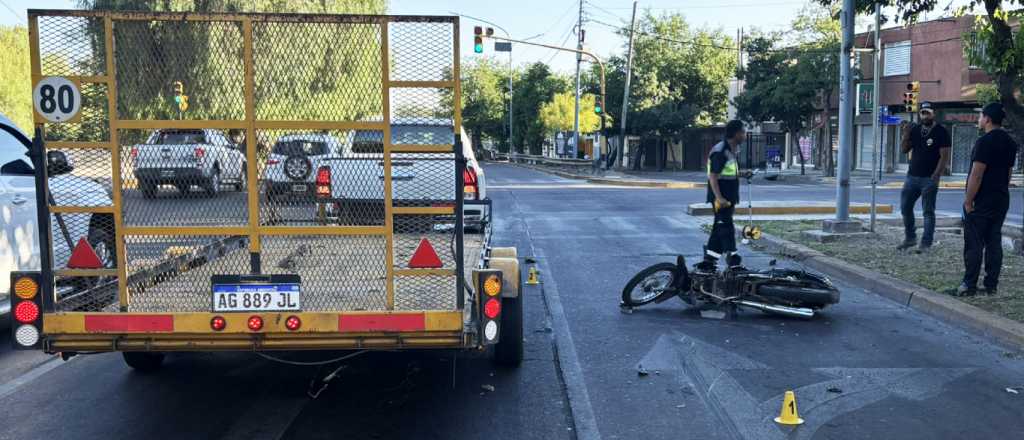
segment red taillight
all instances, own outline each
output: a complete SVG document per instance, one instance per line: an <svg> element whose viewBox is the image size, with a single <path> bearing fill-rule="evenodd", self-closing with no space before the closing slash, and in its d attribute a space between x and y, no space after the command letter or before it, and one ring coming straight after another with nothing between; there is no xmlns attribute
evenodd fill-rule
<svg viewBox="0 0 1024 440"><path fill-rule="evenodd" d="M268 165L275 165L280 163L281 162L277 159L268 159L267 162Z"/></svg>
<svg viewBox="0 0 1024 440"><path fill-rule="evenodd" d="M14 315L16 320L22 323L32 323L38 319L40 311L38 305L30 301L24 301L17 304Z"/></svg>
<svg viewBox="0 0 1024 440"><path fill-rule="evenodd" d="M138 147L132 147L130 151L130 156L132 159L136 159L138 157L138 153L139 153Z"/></svg>
<svg viewBox="0 0 1024 440"><path fill-rule="evenodd" d="M226 319L220 316L216 316L211 319L210 325L212 329L216 331L220 331L226 328Z"/></svg>
<svg viewBox="0 0 1024 440"><path fill-rule="evenodd" d="M263 319L259 316L254 315L249 318L247 322L248 328L253 331L259 331L263 326Z"/></svg>
<svg viewBox="0 0 1024 440"><path fill-rule="evenodd" d="M287 329L293 331L298 330L301 326L301 319L296 316L290 316L285 320L285 325Z"/></svg>
<svg viewBox="0 0 1024 440"><path fill-rule="evenodd" d="M500 300L494 298L490 298L485 302L484 307L484 312L485 316L489 319L493 319L497 317L500 313L501 309L501 305Z"/></svg>
<svg viewBox="0 0 1024 440"><path fill-rule="evenodd" d="M317 171L315 180L317 197L325 198L329 198L331 194L331 168L322 165Z"/></svg>
<svg viewBox="0 0 1024 440"><path fill-rule="evenodd" d="M194 155L197 160L202 159L205 155L205 148L201 147L195 147L194 151Z"/></svg>
<svg viewBox="0 0 1024 440"><path fill-rule="evenodd" d="M476 171L472 168L469 167L465 168L463 173L464 185L464 195L466 199L475 200L478 198L479 188Z"/></svg>

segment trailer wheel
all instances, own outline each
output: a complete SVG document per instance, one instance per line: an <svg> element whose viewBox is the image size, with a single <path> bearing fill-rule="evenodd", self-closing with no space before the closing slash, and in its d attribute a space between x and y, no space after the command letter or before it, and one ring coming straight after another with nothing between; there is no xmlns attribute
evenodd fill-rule
<svg viewBox="0 0 1024 440"><path fill-rule="evenodd" d="M518 296L514 298L502 298L501 332L499 341L494 347L494 362L500 365L515 367L520 365L524 356L523 327L523 293L521 289Z"/></svg>
<svg viewBox="0 0 1024 440"><path fill-rule="evenodd" d="M144 373L149 373L158 370L161 366L165 358L165 354L156 352L122 352L125 363L135 370Z"/></svg>

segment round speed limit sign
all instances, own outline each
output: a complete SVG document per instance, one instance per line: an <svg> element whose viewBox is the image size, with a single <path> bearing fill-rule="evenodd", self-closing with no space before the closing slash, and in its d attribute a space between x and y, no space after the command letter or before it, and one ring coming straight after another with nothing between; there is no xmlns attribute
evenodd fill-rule
<svg viewBox="0 0 1024 440"><path fill-rule="evenodd" d="M81 108L81 94L77 84L64 77L45 77L36 84L33 93L33 102L35 111L43 118L49 122L58 123L68 122L76 118Z"/></svg>

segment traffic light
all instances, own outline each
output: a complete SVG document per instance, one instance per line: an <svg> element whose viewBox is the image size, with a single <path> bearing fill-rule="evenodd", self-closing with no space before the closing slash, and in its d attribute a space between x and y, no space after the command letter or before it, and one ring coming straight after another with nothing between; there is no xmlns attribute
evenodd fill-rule
<svg viewBox="0 0 1024 440"><path fill-rule="evenodd" d="M174 93L174 100L177 105L180 112L187 111L188 107L188 96L184 94L184 84L180 81L175 81L173 85Z"/></svg>
<svg viewBox="0 0 1024 440"><path fill-rule="evenodd" d="M474 53L483 53L483 30L481 26L474 26Z"/></svg>
<svg viewBox="0 0 1024 440"><path fill-rule="evenodd" d="M904 94L904 106L908 112L916 112L918 109L918 99L920 91L920 81L914 81L906 84L906 91Z"/></svg>
<svg viewBox="0 0 1024 440"><path fill-rule="evenodd" d="M601 96L596 99L595 100L595 104L594 111L596 114L600 114L603 112L604 102L604 98L605 97Z"/></svg>

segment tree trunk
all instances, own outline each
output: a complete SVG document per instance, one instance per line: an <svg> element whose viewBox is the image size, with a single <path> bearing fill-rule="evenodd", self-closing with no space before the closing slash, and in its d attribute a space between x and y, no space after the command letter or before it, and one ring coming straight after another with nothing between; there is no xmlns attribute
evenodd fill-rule
<svg viewBox="0 0 1024 440"><path fill-rule="evenodd" d="M800 147L799 140L799 130L795 130L791 132L790 138L791 146L796 148L796 150L799 156L801 168L801 175L805 175L806 173L805 167L806 159Z"/></svg>
<svg viewBox="0 0 1024 440"><path fill-rule="evenodd" d="M995 80L1000 99L1007 113L1007 120L1004 124L1010 133L1020 145L1024 139L1024 105L1015 98L1016 80L1020 78L1023 72L1020 64L1009 63L1002 72L995 76ZM994 37L992 51L989 55L997 59L1003 59L1012 48L1013 35L1010 27L1006 21L994 15L1003 1L999 0L985 0L987 17L992 27Z"/></svg>

